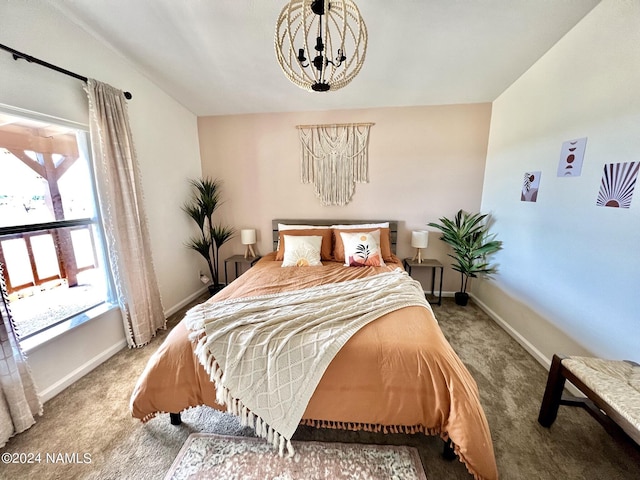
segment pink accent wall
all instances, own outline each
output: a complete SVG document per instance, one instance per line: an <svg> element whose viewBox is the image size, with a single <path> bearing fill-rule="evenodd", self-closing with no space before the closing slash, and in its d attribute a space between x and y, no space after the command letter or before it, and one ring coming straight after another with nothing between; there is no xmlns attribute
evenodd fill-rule
<svg viewBox="0 0 640 480"><path fill-rule="evenodd" d="M470 211L480 210L491 113L491 103L462 105L384 108L336 111L199 117L198 126L203 174L222 180L224 202L218 218L237 229L256 228L258 232L258 251L262 254L272 251L271 222L272 218L388 219L399 220L398 256L413 256L410 245L411 229L425 229L427 223L444 215L451 216L460 208ZM353 200L344 207L323 207L315 196L312 184L302 184L300 180L300 144L296 125L345 123L372 122L369 146L369 184L357 184ZM430 235L428 248L422 253L425 258L436 258L446 265L450 263L446 248L435 231ZM459 274L446 268L443 291L454 292L459 288ZM238 236L221 249L222 258L244 251ZM424 274L423 286L430 287L430 280Z"/></svg>

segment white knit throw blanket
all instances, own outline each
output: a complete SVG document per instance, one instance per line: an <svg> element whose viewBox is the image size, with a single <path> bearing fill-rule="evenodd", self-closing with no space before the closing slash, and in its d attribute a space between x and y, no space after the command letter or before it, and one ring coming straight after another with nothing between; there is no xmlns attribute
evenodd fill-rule
<svg viewBox="0 0 640 480"><path fill-rule="evenodd" d="M365 325L387 313L408 306L423 306L430 309L420 284L398 269L370 277L275 294L234 299L198 305L190 310L185 317L187 327L192 331L191 338L200 337L195 352L217 388L217 403L226 406L230 412L240 417L243 424L254 428L258 436L265 438L278 448L281 456L286 446L290 457L294 453L290 440L298 425L309 401L327 367L337 353L353 334Z"/></svg>

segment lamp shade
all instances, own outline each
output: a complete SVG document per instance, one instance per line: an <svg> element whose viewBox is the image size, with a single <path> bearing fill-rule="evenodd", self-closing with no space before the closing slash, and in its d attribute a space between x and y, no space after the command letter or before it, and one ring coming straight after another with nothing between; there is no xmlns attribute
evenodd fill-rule
<svg viewBox="0 0 640 480"><path fill-rule="evenodd" d="M256 230L254 229L242 229L241 232L241 243L244 245L251 245L256 243Z"/></svg>
<svg viewBox="0 0 640 480"><path fill-rule="evenodd" d="M413 231L411 238L411 246L415 248L427 248L428 244L428 231Z"/></svg>

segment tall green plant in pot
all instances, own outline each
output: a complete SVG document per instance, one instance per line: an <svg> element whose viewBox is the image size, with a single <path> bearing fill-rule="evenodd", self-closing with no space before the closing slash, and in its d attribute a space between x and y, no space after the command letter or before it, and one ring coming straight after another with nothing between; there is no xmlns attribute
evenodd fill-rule
<svg viewBox="0 0 640 480"><path fill-rule="evenodd" d="M456 261L451 265L453 269L461 273L461 282L460 291L455 293L456 304L466 305L469 297L467 291L469 278L473 278L481 276L489 276L497 272L497 268L489 263L487 257L502 248L502 242L495 239L495 235L489 233L489 227L487 223L487 214L474 213L472 214L459 210L453 219L443 217L439 219L440 223L429 222L429 226L439 229L442 233L441 239L453 248L453 254L447 254Z"/></svg>
<svg viewBox="0 0 640 480"><path fill-rule="evenodd" d="M207 262L211 276L212 283L209 287L209 291L213 295L222 288L219 275L219 248L236 234L234 228L215 223L213 219L213 215L221 204L221 181L206 178L190 180L192 188L192 196L183 206L183 210L194 220L200 231L199 235L191 237L186 244L187 247L197 252L204 257Z"/></svg>

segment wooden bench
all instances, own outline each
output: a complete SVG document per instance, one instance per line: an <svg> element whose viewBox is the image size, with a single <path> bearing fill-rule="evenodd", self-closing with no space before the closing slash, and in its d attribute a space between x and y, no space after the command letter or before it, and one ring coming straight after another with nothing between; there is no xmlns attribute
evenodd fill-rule
<svg viewBox="0 0 640 480"><path fill-rule="evenodd" d="M568 357L554 354L539 414L538 421L544 427L550 427L556 419L559 405L582 406L613 435L629 437L640 446L640 364L629 361L606 360L588 357ZM587 397L585 398L566 395L563 390L567 379Z"/></svg>

